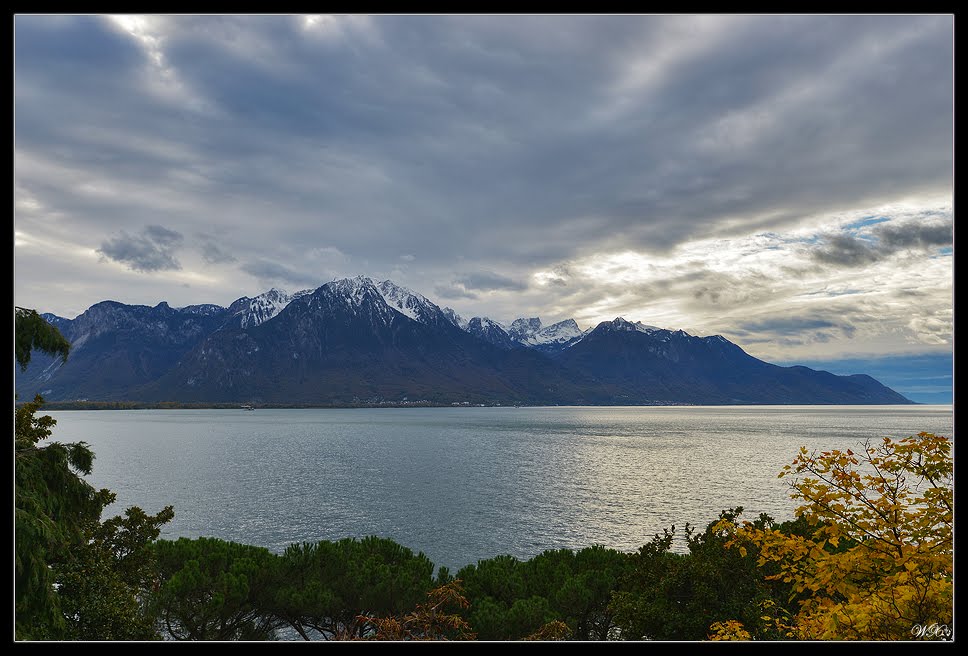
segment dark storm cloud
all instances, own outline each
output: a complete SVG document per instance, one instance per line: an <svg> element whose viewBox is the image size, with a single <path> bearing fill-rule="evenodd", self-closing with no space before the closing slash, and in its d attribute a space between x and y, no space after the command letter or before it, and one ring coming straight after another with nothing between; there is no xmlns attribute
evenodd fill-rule
<svg viewBox="0 0 968 656"><path fill-rule="evenodd" d="M102 257L127 265L132 270L146 272L181 269L181 265L175 257L173 252L182 244L184 237L179 233L160 226L146 226L139 235L132 236L122 230L120 236L104 241L97 251Z"/></svg>
<svg viewBox="0 0 968 656"><path fill-rule="evenodd" d="M862 266L879 260L905 249L930 249L951 245L953 241L953 221L949 220L929 223L907 222L896 226L889 223L880 224L873 228L869 237L858 237L848 234L831 235L821 240L820 245L811 251L811 256L819 262L850 267Z"/></svg>
<svg viewBox="0 0 968 656"><path fill-rule="evenodd" d="M914 223L897 226L886 224L878 227L875 231L875 235L886 249L896 250L915 247L926 248L953 245L953 221L949 220L944 222L925 225Z"/></svg>
<svg viewBox="0 0 968 656"><path fill-rule="evenodd" d="M322 284L318 278L295 271L283 265L265 260L257 259L243 263L239 268L243 271L267 283L278 282L309 286Z"/></svg>
<svg viewBox="0 0 968 656"><path fill-rule="evenodd" d="M515 280L503 275L491 272L476 272L459 276L455 278L454 283L468 290L483 291L506 290L518 291L526 289L527 285L520 281Z"/></svg>
<svg viewBox="0 0 968 656"><path fill-rule="evenodd" d="M449 283L436 285L433 290L441 298L450 300L459 299L477 300L482 293L497 291L508 292L519 292L527 289L528 285L524 282L496 273L488 271L478 271L457 276Z"/></svg>
<svg viewBox="0 0 968 656"><path fill-rule="evenodd" d="M144 237L160 247L167 249L171 249L180 245L184 238L181 234L175 231L167 229L161 226L151 225L145 228L143 232Z"/></svg>
<svg viewBox="0 0 968 656"><path fill-rule="evenodd" d="M461 299L475 300L479 298L478 294L467 290L461 286L448 284L442 284L434 286L434 292L439 298L448 300Z"/></svg>
<svg viewBox="0 0 968 656"><path fill-rule="evenodd" d="M737 329L755 333L760 332L766 332L784 335L795 335L806 331L810 331L834 328L842 329L843 325L824 319L802 318L777 318L754 322L740 323ZM846 330L852 330L848 326Z"/></svg>
<svg viewBox="0 0 968 656"><path fill-rule="evenodd" d="M834 235L825 240L822 246L812 252L813 258L820 262L844 266L858 266L871 263L879 259L880 255L877 249L867 240L861 239L848 235Z"/></svg>
<svg viewBox="0 0 968 656"><path fill-rule="evenodd" d="M218 264L235 262L237 258L225 251L216 242L209 240L203 240L201 244L202 257L205 262L209 264Z"/></svg>

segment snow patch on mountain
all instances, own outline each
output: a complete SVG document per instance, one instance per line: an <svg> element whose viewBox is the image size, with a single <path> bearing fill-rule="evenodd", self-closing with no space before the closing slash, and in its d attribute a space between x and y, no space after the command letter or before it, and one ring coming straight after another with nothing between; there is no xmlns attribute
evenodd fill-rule
<svg viewBox="0 0 968 656"><path fill-rule="evenodd" d="M387 304L415 321L426 324L436 323L435 319L442 313L440 308L423 296L407 288L397 285L388 279L376 284L376 288L380 293ZM444 317L453 322L448 316Z"/></svg>
<svg viewBox="0 0 968 656"><path fill-rule="evenodd" d="M507 331L511 338L523 344L527 344L542 328L542 322L537 316L532 318L518 318L513 321Z"/></svg>
<svg viewBox="0 0 968 656"><path fill-rule="evenodd" d="M446 319L456 326L465 331L468 330L469 321L465 319L450 307L444 307L441 311Z"/></svg>
<svg viewBox="0 0 968 656"><path fill-rule="evenodd" d="M486 317L474 317L468 323L467 332L500 348L506 350L516 348L519 344L510 337L505 327L498 322Z"/></svg>
<svg viewBox="0 0 968 656"><path fill-rule="evenodd" d="M506 329L511 338L521 344L529 347L550 346L560 346L579 339L585 334L573 319L569 319L547 326L543 325L539 317L532 318L520 318L513 321L509 329Z"/></svg>
<svg viewBox="0 0 968 656"><path fill-rule="evenodd" d="M663 329L653 326L644 324L638 320L634 325L637 331L645 333L652 333Z"/></svg>
<svg viewBox="0 0 968 656"><path fill-rule="evenodd" d="M505 327L500 323L487 317L473 317L468 323L468 325L473 324L477 325L485 329L490 329L495 328L500 330L506 332Z"/></svg>
<svg viewBox="0 0 968 656"><path fill-rule="evenodd" d="M238 318L239 326L244 329L258 326L275 317L293 301L312 293L314 290L304 290L291 294L281 289L273 288L268 291L253 298L243 297L234 302L229 309L233 316Z"/></svg>
<svg viewBox="0 0 968 656"><path fill-rule="evenodd" d="M362 275L352 278L348 278L332 281L326 285L334 294L340 296L350 305L356 307L360 306L368 293L375 293L382 297L371 279Z"/></svg>
<svg viewBox="0 0 968 656"><path fill-rule="evenodd" d="M622 317L617 317L613 320L604 322L599 326L605 326L608 330L628 332L639 332L649 334L661 331L662 329L639 322L631 322Z"/></svg>
<svg viewBox="0 0 968 656"><path fill-rule="evenodd" d="M177 308L178 311L193 314L205 316L212 316L224 312L227 308L214 304L198 304L196 305L190 305L179 308Z"/></svg>
<svg viewBox="0 0 968 656"><path fill-rule="evenodd" d="M528 340L527 344L538 345L554 345L563 344L581 338L583 334L576 322L572 319L568 319L543 328L537 332Z"/></svg>

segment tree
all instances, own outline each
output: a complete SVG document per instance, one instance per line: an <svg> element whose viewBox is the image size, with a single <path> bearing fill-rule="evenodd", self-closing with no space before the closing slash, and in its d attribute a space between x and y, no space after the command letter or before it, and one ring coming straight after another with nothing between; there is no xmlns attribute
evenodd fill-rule
<svg viewBox="0 0 968 656"><path fill-rule="evenodd" d="M60 355L63 362L66 362L71 346L57 328L49 323L34 310L15 307L15 354L16 360L22 370L26 370L30 360L32 350L39 350L51 356Z"/></svg>
<svg viewBox="0 0 968 656"><path fill-rule="evenodd" d="M741 507L720 512L720 519L712 522L701 532L686 524L685 535L688 553L672 552L676 531L675 526L664 530L630 557L629 569L614 595L611 607L623 638L634 640L705 640L711 623L738 617L762 637L770 637L770 627L761 625L759 618L763 606L774 606L787 596L781 585L767 580L757 564L755 550L740 552L726 547L730 535L720 529L721 522L733 522L743 512ZM757 526L774 526L773 520L764 514L754 521ZM796 526L784 525L776 529L783 533L795 530Z"/></svg>
<svg viewBox="0 0 968 656"><path fill-rule="evenodd" d="M471 607L465 612L469 623L483 640L517 640L537 636L584 640L606 640L614 627L612 612L609 607L613 593L627 566L628 554L596 545L576 552L568 549L548 550L527 561L520 561L509 555L498 556L461 569L457 574L464 582Z"/></svg>
<svg viewBox="0 0 968 656"><path fill-rule="evenodd" d="M610 607L613 595L629 566L630 558L628 554L598 545L573 552L569 550L545 551L528 562L529 577L538 593L546 595L557 618L567 625L569 640L607 640L615 628L614 615ZM549 628L546 635L562 635L560 631L556 633ZM557 570L557 575L552 574L550 570Z"/></svg>
<svg viewBox="0 0 968 656"><path fill-rule="evenodd" d="M15 410L15 594L16 634L18 639L60 639L66 636L67 627L54 584L55 580L51 567L68 561L73 551L85 545L87 528L99 519L102 509L114 500L114 495L107 489L96 490L80 476L91 473L94 455L85 443L63 444L55 442L40 447L40 442L48 438L56 421L48 416L35 416L44 400L38 395L34 401L23 404Z"/></svg>
<svg viewBox="0 0 968 656"><path fill-rule="evenodd" d="M336 542L326 541L290 545L282 555L277 568L271 611L306 640L321 637L325 639L367 638L375 629L366 618L401 616L416 607L434 586L434 564L422 553L414 554L411 550L389 539L371 536L360 540L347 538Z"/></svg>
<svg viewBox="0 0 968 656"><path fill-rule="evenodd" d="M370 628L364 630L371 640L407 641L412 640L474 640L476 636L462 616L457 611L468 608L469 603L464 596L460 580L454 579L429 591L426 602L418 605L413 611L401 617L373 618L362 616L358 619L363 625Z"/></svg>
<svg viewBox="0 0 968 656"><path fill-rule="evenodd" d="M152 610L165 633L176 640L268 640L275 638L275 631L284 623L267 610L274 583L273 574L277 557L266 549L212 538L187 539L183 537L175 541L159 540L153 545L160 586L151 599Z"/></svg>
<svg viewBox="0 0 968 656"><path fill-rule="evenodd" d="M458 571L457 577L463 581L470 604L467 614L468 622L481 640L512 640L521 638L535 631L554 617L544 618L543 614L534 621L533 625L526 623L532 603L528 601L532 595L527 594L522 563L511 555L501 555L490 559L482 560L475 564L466 566ZM518 607L512 620L511 609L516 603Z"/></svg>
<svg viewBox="0 0 968 656"><path fill-rule="evenodd" d="M68 628L68 636L73 639L96 640L150 640L159 638L148 600L157 583L152 545L160 533L160 527L174 517L173 507L169 506L153 517L137 507L128 508L123 516L117 516L102 522L95 522L89 527L86 543L74 550L67 561L55 567L58 592Z"/></svg>
<svg viewBox="0 0 968 656"><path fill-rule="evenodd" d="M15 411L15 633L18 640L55 639L144 639L154 637L145 609L146 575L151 570L148 544L157 537L160 525L172 519L171 507L152 517L137 508L130 508L123 519L119 517L100 523L101 511L115 500L115 495L107 489L97 490L81 477L91 473L95 455L86 443L46 443L56 423L50 416L36 416L44 401L38 394L33 401L21 404ZM22 370L27 368L33 349L67 360L71 346L59 331L34 311L16 307L15 358Z"/></svg>
<svg viewBox="0 0 968 656"><path fill-rule="evenodd" d="M884 438L879 444L865 443L859 452L834 450L817 453L802 447L791 465L786 466L779 477L791 477L792 497L803 502L796 512L811 526L805 535L787 535L769 528L723 522L722 529L731 533L730 543L739 553L755 547L760 565L774 565L779 569L769 577L789 584L802 598L795 614L788 621L777 621L787 637L799 639L900 640L949 637L953 614L953 511L951 442L945 437L924 432L898 440Z"/></svg>
<svg viewBox="0 0 968 656"><path fill-rule="evenodd" d="M50 570L50 564L64 558L73 546L82 542L85 522L93 517L98 517L110 494L107 490L96 491L77 474L90 472L94 455L85 444L52 444L42 447L38 444L50 437L55 420L48 416L37 417L36 413L44 402L39 394L33 402L23 403L15 412L15 630L18 639L47 639L60 637L66 629ZM66 359L71 346L57 329L32 310L16 307L15 312L15 359L22 370L26 370L33 349Z"/></svg>
<svg viewBox="0 0 968 656"><path fill-rule="evenodd" d="M535 632L527 636L524 640L533 641L563 641L572 638L573 634L568 624L559 620L553 620L543 626Z"/></svg>

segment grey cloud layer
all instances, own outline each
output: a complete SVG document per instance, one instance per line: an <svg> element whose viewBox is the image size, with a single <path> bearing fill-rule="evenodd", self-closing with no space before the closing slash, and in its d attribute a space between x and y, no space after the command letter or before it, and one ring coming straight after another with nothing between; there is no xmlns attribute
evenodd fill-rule
<svg viewBox="0 0 968 656"><path fill-rule="evenodd" d="M499 255L515 261L553 261L602 243L660 248L713 229L724 215L749 224L764 216L790 216L859 201L891 188L944 190L950 184L951 141L951 21L943 17L705 17L700 31L689 17L506 17L386 16L369 18L322 36L301 29L297 17L170 17L160 19L165 60L185 94L202 96L212 116L157 102L145 89L150 63L131 41L89 16L52 26L40 16L17 18L17 84L71 102L38 104L27 91L18 96L18 143L37 153L83 138L70 132L78 119L144 137L107 146L102 161L84 161L112 178L135 181L152 177L173 186L191 185L174 177L174 168L194 173L207 192L254 200L298 217L315 214L343 252L412 253L423 261L439 259L446 245L461 239L483 260ZM183 146L153 152L145 136ZM292 226L293 238L316 228ZM96 92L78 99L80 84ZM62 121L67 106L75 121Z"/></svg>

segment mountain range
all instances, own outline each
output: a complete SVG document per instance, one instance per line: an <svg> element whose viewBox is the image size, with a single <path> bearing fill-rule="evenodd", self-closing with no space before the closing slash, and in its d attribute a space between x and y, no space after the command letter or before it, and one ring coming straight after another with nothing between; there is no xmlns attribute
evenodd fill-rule
<svg viewBox="0 0 968 656"><path fill-rule="evenodd" d="M27 370L16 374L16 390L19 400L42 394L48 401L111 401L280 404L329 406L380 403L576 405L759 404L903 404L912 402L865 374L843 376L799 366L783 367L760 361L719 335L700 337L617 318L583 331L572 318L545 327L539 318L520 318L507 325L481 316L468 320L389 280L379 283L361 275L291 294L275 288L254 298L242 297L226 307L210 304L173 308L164 301L153 307L102 301L72 320L49 314L42 315L73 344L68 362L35 354Z"/></svg>

